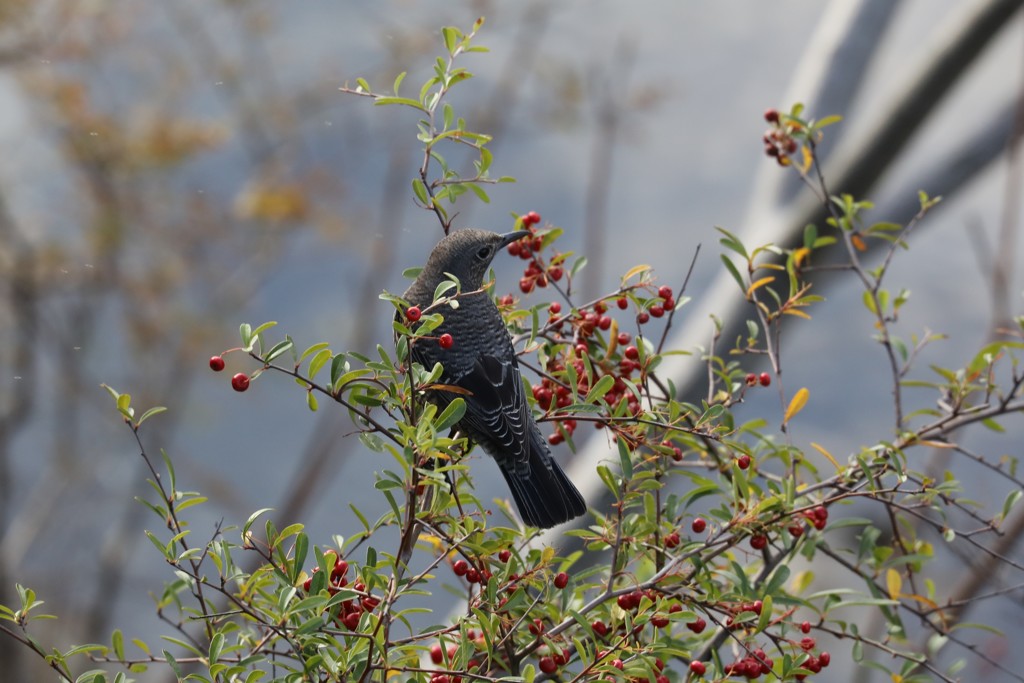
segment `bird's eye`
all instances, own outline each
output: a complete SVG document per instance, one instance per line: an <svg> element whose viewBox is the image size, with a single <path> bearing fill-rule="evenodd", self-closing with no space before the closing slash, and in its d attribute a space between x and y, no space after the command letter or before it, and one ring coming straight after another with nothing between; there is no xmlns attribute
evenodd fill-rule
<svg viewBox="0 0 1024 683"><path fill-rule="evenodd" d="M488 258L491 254L491 246L484 246L478 250L477 255L478 259L484 259Z"/></svg>

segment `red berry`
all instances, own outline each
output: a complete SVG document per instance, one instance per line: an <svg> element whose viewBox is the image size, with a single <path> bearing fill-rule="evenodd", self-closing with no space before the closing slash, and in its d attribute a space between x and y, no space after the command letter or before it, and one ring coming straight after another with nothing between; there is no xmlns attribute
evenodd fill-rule
<svg viewBox="0 0 1024 683"><path fill-rule="evenodd" d="M561 306L559 302L552 302L549 306L549 313L553 316L559 314L561 311Z"/></svg>
<svg viewBox="0 0 1024 683"><path fill-rule="evenodd" d="M633 360L637 360L639 357L639 352L636 346L627 346L624 352L624 356L628 359Z"/></svg>
<svg viewBox="0 0 1024 683"><path fill-rule="evenodd" d="M430 647L430 653L431 661L435 664L441 664L443 661L443 656L444 654L440 644L435 644Z"/></svg>
<svg viewBox="0 0 1024 683"><path fill-rule="evenodd" d="M669 611L671 613L676 613L682 611L682 605L677 602L670 604Z"/></svg>
<svg viewBox="0 0 1024 683"><path fill-rule="evenodd" d="M622 332L617 335L617 342L621 345L625 345L629 343L631 337L628 333Z"/></svg>
<svg viewBox="0 0 1024 683"><path fill-rule="evenodd" d="M656 318L660 318L664 315L665 311L664 307L660 305L654 305L649 310L650 315Z"/></svg>
<svg viewBox="0 0 1024 683"><path fill-rule="evenodd" d="M775 108L770 108L764 111L764 118L767 122L772 123L779 123L779 113Z"/></svg>
<svg viewBox="0 0 1024 683"><path fill-rule="evenodd" d="M454 562L452 566L453 571L456 576L465 576L468 572L470 568L467 562L463 559L459 559Z"/></svg>
<svg viewBox="0 0 1024 683"><path fill-rule="evenodd" d="M629 303L627 297L619 297L616 302L619 309L624 310L627 308Z"/></svg>
<svg viewBox="0 0 1024 683"><path fill-rule="evenodd" d="M752 373L748 373L745 378L746 386L753 386L757 384L758 379L756 374Z"/></svg>
<svg viewBox="0 0 1024 683"><path fill-rule="evenodd" d="M567 572L559 572L555 577L553 581L554 585L557 589L563 589L567 586L569 578Z"/></svg>
<svg viewBox="0 0 1024 683"><path fill-rule="evenodd" d="M750 542L751 547L757 550L762 550L766 547L768 543L768 537L762 534L758 534L751 537Z"/></svg>
<svg viewBox="0 0 1024 683"><path fill-rule="evenodd" d="M704 663L698 660L694 660L690 662L689 668L692 673L697 676L703 676L706 672L706 668Z"/></svg>
<svg viewBox="0 0 1024 683"><path fill-rule="evenodd" d="M826 651L822 651L818 656L818 661L821 667L824 668L828 667L830 663L830 654Z"/></svg>
<svg viewBox="0 0 1024 683"><path fill-rule="evenodd" d="M679 534L674 531L665 536L664 540L664 544L666 548L674 548L678 546L681 540Z"/></svg>
<svg viewBox="0 0 1024 683"><path fill-rule="evenodd" d="M215 372L221 372L225 367L225 362L222 356L212 356L209 360L209 368Z"/></svg>
<svg viewBox="0 0 1024 683"><path fill-rule="evenodd" d="M358 627L361 613L358 611L354 611L347 614L343 619L343 623L348 630L353 631Z"/></svg>
<svg viewBox="0 0 1024 683"><path fill-rule="evenodd" d="M507 549L503 549L498 553L498 557L501 562L506 563L510 560L511 556L511 551Z"/></svg>
<svg viewBox="0 0 1024 683"><path fill-rule="evenodd" d="M469 568L466 573L466 578L469 583L479 583L481 580L481 575L478 569L474 568Z"/></svg>
<svg viewBox="0 0 1024 683"><path fill-rule="evenodd" d="M612 321L610 317L606 315L602 315L598 321L598 327L602 330L609 330Z"/></svg>
<svg viewBox="0 0 1024 683"><path fill-rule="evenodd" d="M406 317L410 322L414 322L418 321L421 317L422 313L420 308L416 306L410 306L406 311Z"/></svg>
<svg viewBox="0 0 1024 683"><path fill-rule="evenodd" d="M611 665L621 670L624 669L624 663L621 659L615 658L617 659L612 660Z"/></svg>
<svg viewBox="0 0 1024 683"><path fill-rule="evenodd" d="M564 442L564 435L560 432L556 431L549 435L547 440L549 444L555 446L560 444Z"/></svg>
<svg viewBox="0 0 1024 683"><path fill-rule="evenodd" d="M438 342L439 346L443 349L448 349L452 348L454 342L453 341L452 335L448 333L444 333L439 337Z"/></svg>
<svg viewBox="0 0 1024 683"><path fill-rule="evenodd" d="M671 287L662 285L658 290L658 296L664 300L671 299L673 295L673 291Z"/></svg>
<svg viewBox="0 0 1024 683"><path fill-rule="evenodd" d="M531 243L531 247L534 253L541 251L543 246L543 240L539 235L533 238Z"/></svg>
<svg viewBox="0 0 1024 683"><path fill-rule="evenodd" d="M816 645L815 639L810 637L806 637L800 640L800 647L806 651L813 650Z"/></svg>
<svg viewBox="0 0 1024 683"><path fill-rule="evenodd" d="M339 557L336 561L331 573L331 578L334 579L341 578L347 575L349 567L348 562L340 558Z"/></svg>
<svg viewBox="0 0 1024 683"><path fill-rule="evenodd" d="M622 594L617 597L617 603L620 608L624 610L632 609L632 596L631 592L626 594Z"/></svg>
<svg viewBox="0 0 1024 683"><path fill-rule="evenodd" d="M592 622L591 627L595 633L601 636L605 636L609 631L608 626L604 624L604 622L600 620L596 620Z"/></svg>
<svg viewBox="0 0 1024 683"><path fill-rule="evenodd" d="M530 211L524 217L523 222L531 225L541 223L541 216L535 211Z"/></svg>
<svg viewBox="0 0 1024 683"><path fill-rule="evenodd" d="M811 625L809 621L803 621L800 625L800 631L805 634L809 633L811 629Z"/></svg>
<svg viewBox="0 0 1024 683"><path fill-rule="evenodd" d="M302 586L304 591L308 593L311 589L312 577L308 577L303 583Z"/></svg>
<svg viewBox="0 0 1024 683"><path fill-rule="evenodd" d="M694 533L702 533L706 529L707 523L702 517L698 517L693 520L691 527Z"/></svg>
<svg viewBox="0 0 1024 683"><path fill-rule="evenodd" d="M650 318L650 314L646 311L641 311L637 316L637 320L638 324L644 324L648 322Z"/></svg>
<svg viewBox="0 0 1024 683"><path fill-rule="evenodd" d="M666 627L669 623L668 617L661 615L656 615L650 619L652 625L658 628L662 628Z"/></svg>
<svg viewBox="0 0 1024 683"><path fill-rule="evenodd" d="M665 675L663 674L659 674L655 679L655 683L670 683L670 679Z"/></svg>
<svg viewBox="0 0 1024 683"><path fill-rule="evenodd" d="M535 618L531 624L530 622L528 629L531 634L535 635L539 635L544 632L544 625L541 619Z"/></svg>
<svg viewBox="0 0 1024 683"><path fill-rule="evenodd" d="M761 614L763 607L763 602L760 600L755 600L750 606L750 611L751 611L759 615Z"/></svg>
<svg viewBox="0 0 1024 683"><path fill-rule="evenodd" d="M546 674L553 674L557 669L557 665L551 656L545 656L540 658L538 666L541 671Z"/></svg>
<svg viewBox="0 0 1024 683"><path fill-rule="evenodd" d="M250 382L249 376L244 373L238 373L232 377L231 384L233 389L238 392L244 392L249 388Z"/></svg>
<svg viewBox="0 0 1024 683"><path fill-rule="evenodd" d="M508 253L513 256L519 256L521 251L521 245L518 240L510 243L507 248Z"/></svg>
<svg viewBox="0 0 1024 683"><path fill-rule="evenodd" d="M698 634L704 631L706 627L707 623L703 618L699 617L695 621L687 623L687 628L696 634Z"/></svg>
<svg viewBox="0 0 1024 683"><path fill-rule="evenodd" d="M560 281L563 276L563 270L561 267L553 266L548 269L548 275L552 281L556 282Z"/></svg>
<svg viewBox="0 0 1024 683"><path fill-rule="evenodd" d="M771 383L771 375L766 372L762 372L759 377L759 383L763 386L769 386Z"/></svg>
<svg viewBox="0 0 1024 683"><path fill-rule="evenodd" d="M535 281L531 278L527 278L525 277L520 279L519 284L520 289L524 294L528 294L533 291Z"/></svg>
<svg viewBox="0 0 1024 683"><path fill-rule="evenodd" d="M745 454L741 454L736 460L736 464L741 470L745 470L749 467L751 463L751 459L749 455Z"/></svg>
<svg viewBox="0 0 1024 683"><path fill-rule="evenodd" d="M795 539L801 537L804 532L804 527L800 524L793 524L786 528Z"/></svg>

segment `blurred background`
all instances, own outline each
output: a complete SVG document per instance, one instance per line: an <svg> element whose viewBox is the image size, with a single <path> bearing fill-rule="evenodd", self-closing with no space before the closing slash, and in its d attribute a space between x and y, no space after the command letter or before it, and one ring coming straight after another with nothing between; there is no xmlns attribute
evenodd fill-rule
<svg viewBox="0 0 1024 683"><path fill-rule="evenodd" d="M391 343L390 308L376 296L405 290L402 269L420 264L442 233L434 216L414 206L409 185L421 162L414 112L344 95L337 88L362 76L383 92L406 69L405 90L416 92L442 48L439 27L488 19L477 41L492 51L464 59L476 78L454 89L452 103L471 129L495 135L493 172L519 181L491 188L491 204L463 197L454 224L507 231L515 214L533 210L567 231L562 245L590 258L580 286L588 296L616 287L620 273L641 262L654 266L662 282L679 287L697 244L703 245L687 294L695 300L675 317L678 343L691 350L711 340L710 309L735 325L744 319L734 283L724 288L715 225L762 242L784 243L813 216L813 197L762 152L763 110L804 101L812 116L843 115L823 148L832 188L876 200L872 219L905 222L915 213L918 189L946 197L896 258L890 287L914 292L897 329L908 338L929 329L949 336L923 352L915 378L929 377L928 365L961 366L1012 315L1020 315L1020 138L1024 51L1020 2L937 0L616 3L606 0L510 3L316 0L290 4L248 0L0 0L0 516L0 604L15 603L14 583L30 584L59 618L38 634L59 644L107 641L114 626L147 640L164 631L150 604L169 574L142 534L159 523L132 498L151 493L135 443L100 383L131 394L136 407L167 406L142 432L149 453L165 449L175 462L180 487L210 496L191 518L195 540L208 538L218 521L240 525L255 509L272 506L279 524L301 521L318 545L352 528L351 501L373 513L384 504L370 493L379 458L350 437L347 415L324 404L313 414L292 382L268 373L242 395L230 390L230 375L255 368L235 353L221 375L209 372L207 358L238 344L238 324L276 320L301 348L320 341L363 352ZM837 456L893 435L887 368L853 278L838 274L815 285L828 302L784 334L783 377L790 392L806 385L812 399L791 430L797 444L821 443ZM1024 661L1000 635L965 635L1001 669L969 655L970 670L992 680L1018 680ZM992 515L1013 486L979 467L936 457ZM1024 423L1015 415L1000 434L972 430L963 442L994 460L1021 455ZM1020 590L1010 590L966 616L1018 634L1024 621ZM41 680L47 670L8 639L0 638L5 681ZM754 392L738 416L782 417L778 395ZM1022 584L1022 552L1010 543L1011 564L989 578L992 590ZM979 558L950 550L936 577L952 584ZM841 666L834 654L833 680L883 680L868 669ZM498 293L515 290L518 264L498 258ZM573 470L590 470L606 445L598 441L581 449ZM704 373L697 354L676 366L681 386ZM473 457L482 491L496 478L489 459ZM906 396L911 407L935 405L923 390Z"/></svg>

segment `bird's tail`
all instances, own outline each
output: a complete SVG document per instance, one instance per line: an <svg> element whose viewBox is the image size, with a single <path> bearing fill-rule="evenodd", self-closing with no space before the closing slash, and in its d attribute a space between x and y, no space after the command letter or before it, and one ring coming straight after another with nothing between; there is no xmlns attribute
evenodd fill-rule
<svg viewBox="0 0 1024 683"><path fill-rule="evenodd" d="M551 456L538 428L534 424L530 436L530 452L528 467L510 462L500 462L499 464L521 516L527 525L547 529L580 516L586 512L586 504L581 494Z"/></svg>

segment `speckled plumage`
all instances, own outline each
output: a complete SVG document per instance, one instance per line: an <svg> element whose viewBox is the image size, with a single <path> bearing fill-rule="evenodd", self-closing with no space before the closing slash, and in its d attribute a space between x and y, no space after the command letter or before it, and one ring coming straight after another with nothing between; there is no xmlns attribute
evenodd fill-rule
<svg viewBox="0 0 1024 683"><path fill-rule="evenodd" d="M458 425L460 430L496 460L509 486L524 522L532 526L548 528L582 515L587 510L582 496L553 459L529 409L513 346L500 314L488 292L469 293L480 289L492 258L508 243L527 234L523 232L504 235L481 230L465 229L452 232L435 247L422 271L403 296L410 304L424 308L432 303L435 290L448 272L458 278L462 292L457 309L443 308L444 322L432 335L452 334L453 342L451 349L443 349L433 340L422 340L412 346L412 358L428 369L439 361L444 368L440 382L468 390L466 414ZM445 406L458 394L435 390L430 399Z"/></svg>

